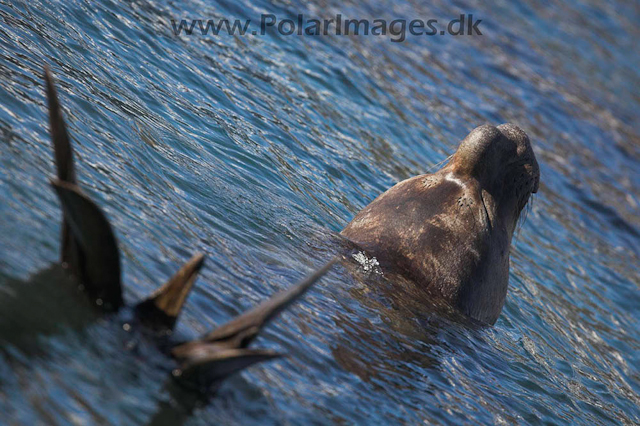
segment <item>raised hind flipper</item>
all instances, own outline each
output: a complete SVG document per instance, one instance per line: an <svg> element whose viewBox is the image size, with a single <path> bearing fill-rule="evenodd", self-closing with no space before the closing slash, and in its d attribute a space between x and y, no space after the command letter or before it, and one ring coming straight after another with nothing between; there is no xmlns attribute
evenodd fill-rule
<svg viewBox="0 0 640 426"><path fill-rule="evenodd" d="M289 289L284 290L250 310L204 336L201 340L212 342L231 339L239 336L243 336L237 347L247 347L250 342L256 337L258 333L267 323L301 296L333 266L340 258L335 257L325 265L303 280Z"/></svg>
<svg viewBox="0 0 640 426"><path fill-rule="evenodd" d="M57 194L63 208L65 218L78 249L78 272L80 281L91 298L106 311L114 311L120 308L123 304L120 273L120 263L118 246L110 225L100 208L85 195L77 185L56 179L50 181Z"/></svg>
<svg viewBox="0 0 640 426"><path fill-rule="evenodd" d="M155 329L166 329L171 330L174 326L178 316L201 268L204 261L204 254L197 253L168 281L147 299L139 303L135 308L138 318L147 325Z"/></svg>
<svg viewBox="0 0 640 426"><path fill-rule="evenodd" d="M49 123L51 136L58 179L65 182L72 183L76 183L75 172L73 158L73 152L68 134L66 128L54 83L49 68L45 66L44 71L44 75L49 114ZM77 247L72 234L70 234L66 217L63 217L63 221L61 233L61 262L71 269L74 274L78 274L78 258Z"/></svg>
<svg viewBox="0 0 640 426"><path fill-rule="evenodd" d="M181 384L185 385L189 388L205 393L214 392L224 379L254 364L284 356L274 351L261 349L229 349L219 348L214 345L203 345L197 350L192 351L184 361L180 369L174 371L174 376L179 379Z"/></svg>
<svg viewBox="0 0 640 426"><path fill-rule="evenodd" d="M119 252L116 240L108 221L100 208L83 193L77 184L73 159L73 151L53 80L49 68L45 67L44 74L49 112L49 122L57 174L57 179L50 181L63 207L63 218L61 242L61 262L77 276L91 298L106 311L113 311L119 309L123 303L121 285Z"/></svg>
<svg viewBox="0 0 640 426"><path fill-rule="evenodd" d="M46 65L44 69L44 74L46 85L46 90L49 112L49 120L58 179L70 183L76 183L75 173L73 161L73 152L68 134L66 128L54 83L49 69Z"/></svg>
<svg viewBox="0 0 640 426"><path fill-rule="evenodd" d="M191 381L195 380L197 388L208 387L215 388L222 379L252 364L279 356L274 352L258 350L248 350L247 347L265 325L279 313L300 297L334 265L340 259L336 257L311 275L292 287L279 293L252 309L218 328L199 339L182 344L173 348L172 355L180 364L178 377L189 386L195 386ZM202 376L213 380L203 382ZM202 373L206 370L212 373Z"/></svg>

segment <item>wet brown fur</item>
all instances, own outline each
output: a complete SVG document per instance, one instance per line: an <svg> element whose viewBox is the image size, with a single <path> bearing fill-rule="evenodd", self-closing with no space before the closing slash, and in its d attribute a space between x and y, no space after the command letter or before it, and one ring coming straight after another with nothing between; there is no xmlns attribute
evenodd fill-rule
<svg viewBox="0 0 640 426"><path fill-rule="evenodd" d="M384 271L400 274L416 283L435 297L441 297L473 318L491 324L498 318L506 296L508 281L510 242L520 213L531 193L537 191L539 176L538 166L526 134L514 125L503 125L498 127L482 126L471 132L447 165L435 173L417 176L399 183L378 197L355 216L342 232L344 236L378 259Z"/></svg>

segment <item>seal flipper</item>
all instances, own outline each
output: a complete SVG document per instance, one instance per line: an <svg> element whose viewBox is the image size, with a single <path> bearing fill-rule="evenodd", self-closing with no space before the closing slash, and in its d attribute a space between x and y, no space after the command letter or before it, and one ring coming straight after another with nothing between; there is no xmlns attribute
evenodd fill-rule
<svg viewBox="0 0 640 426"><path fill-rule="evenodd" d="M46 85L46 91L49 114L49 124L58 179L62 181L75 184L76 180L73 158L73 152L55 87L49 68L45 65L44 70L44 77ZM69 267L74 274L79 274L79 256L77 243L70 232L67 219L64 215L61 233L61 262Z"/></svg>
<svg viewBox="0 0 640 426"><path fill-rule="evenodd" d="M106 311L117 311L123 304L121 282L119 252L116 239L109 223L101 209L83 193L77 185L58 179L52 179L51 183L57 194L62 205L66 222L69 227L69 232L77 246L78 261L77 265L80 280L91 298Z"/></svg>
<svg viewBox="0 0 640 426"><path fill-rule="evenodd" d="M201 253L197 253L168 281L148 298L137 305L135 309L137 317L147 325L155 329L163 329L171 330L174 326L178 316L204 262L204 255Z"/></svg>
<svg viewBox="0 0 640 426"><path fill-rule="evenodd" d="M76 180L73 159L73 153L60 105L58 99L57 94L49 68L45 65L44 72L46 86L46 90L49 112L49 117L50 129L53 145L58 179L70 183L77 183Z"/></svg>
<svg viewBox="0 0 640 426"><path fill-rule="evenodd" d="M292 287L279 293L245 313L225 324L199 339L187 342L172 349L172 355L180 364L178 377L189 386L195 386L201 389L205 387L214 387L226 377L255 363L281 356L271 351L245 349L264 326L279 313L300 297L334 265L340 258L335 257L321 268L308 277ZM209 381L203 381L202 377L207 377Z"/></svg>
<svg viewBox="0 0 640 426"><path fill-rule="evenodd" d="M247 347L250 342L256 337L258 333L268 322L285 309L300 297L334 265L340 258L335 257L312 274L289 289L284 290L250 310L206 335L201 340L212 342L227 340L234 337L242 336L241 342L239 342L239 347Z"/></svg>
<svg viewBox="0 0 640 426"><path fill-rule="evenodd" d="M271 350L255 349L225 349L217 348L211 345L203 345L196 351L192 351L184 361L180 369L173 372L175 376L180 382L188 387L204 393L215 391L224 379L254 364L281 357L284 355Z"/></svg>

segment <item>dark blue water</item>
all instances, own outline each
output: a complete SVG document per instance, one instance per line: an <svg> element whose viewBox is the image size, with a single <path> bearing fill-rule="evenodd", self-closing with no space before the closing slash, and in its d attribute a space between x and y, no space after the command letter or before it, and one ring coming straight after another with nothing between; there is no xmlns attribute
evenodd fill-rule
<svg viewBox="0 0 640 426"><path fill-rule="evenodd" d="M26 345L3 341L0 353L0 424L147 424L155 415L160 424L178 424L160 408L172 398L163 388L167 377L152 347L125 352L123 330L115 323L99 319L84 326L56 326L58 317L21 298L26 294L46 305L65 306L55 295L28 290L34 281L53 289L56 273L30 277L58 259L59 205L46 180L54 174L41 74L45 62L54 72L75 148L81 184L105 210L116 231L122 248L127 301L135 301L152 291L195 251L206 252L207 264L184 311L177 333L193 338L301 278L337 250L332 238L364 206L393 183L428 170L446 158L471 129L483 123L515 122L530 135L541 169L541 188L513 244L509 293L503 313L494 328L477 328L435 317L374 291L385 280L343 265L335 269L296 306L273 323L258 341L259 346L287 352L291 357L253 368L226 382L216 399L194 411L185 424L633 424L640 424L640 138L639 7L636 1L435 2L333 1L305 2L275 1L14 1L0 0L0 293L3 316L43 322L53 329ZM481 19L482 36L409 37L400 44L383 37L343 36L174 36L170 19L258 18L264 12L283 19L300 13L323 19L340 14L354 18L452 19L465 12Z"/></svg>

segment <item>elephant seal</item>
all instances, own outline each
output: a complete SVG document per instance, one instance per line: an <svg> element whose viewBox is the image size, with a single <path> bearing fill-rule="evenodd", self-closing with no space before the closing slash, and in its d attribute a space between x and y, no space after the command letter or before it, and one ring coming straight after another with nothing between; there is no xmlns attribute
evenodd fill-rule
<svg viewBox="0 0 640 426"><path fill-rule="evenodd" d="M539 167L527 134L512 123L498 126L484 125L473 130L462 142L447 164L436 173L417 176L400 182L382 194L357 214L341 233L345 237L378 260L383 271L403 276L427 291L430 297L440 297L473 319L489 324L494 324L502 310L507 292L510 248L512 237L521 213L532 193L537 192L539 183Z"/></svg>

